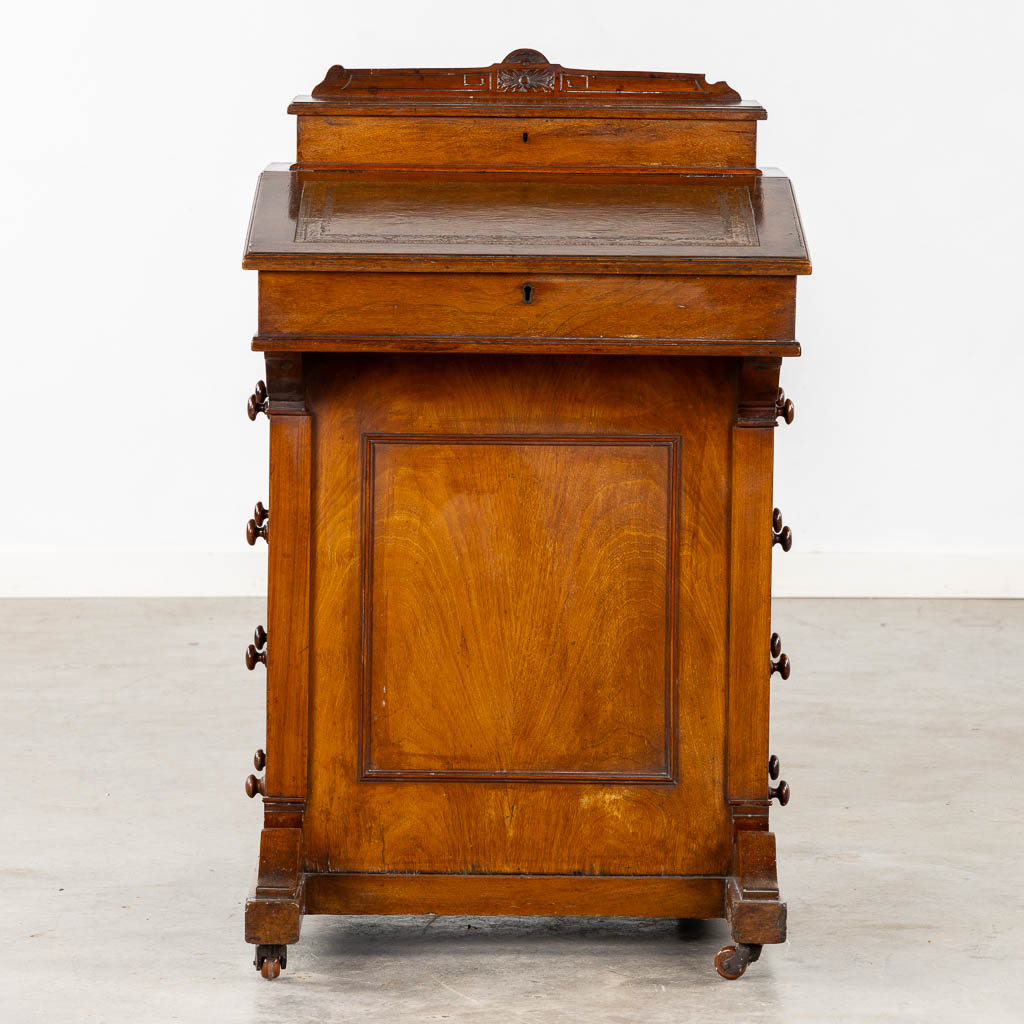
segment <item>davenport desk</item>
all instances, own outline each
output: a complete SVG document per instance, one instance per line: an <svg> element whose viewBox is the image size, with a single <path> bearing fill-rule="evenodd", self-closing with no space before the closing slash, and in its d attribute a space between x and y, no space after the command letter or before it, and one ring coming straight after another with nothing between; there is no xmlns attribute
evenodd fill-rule
<svg viewBox="0 0 1024 1024"><path fill-rule="evenodd" d="M771 554L792 541L773 502L773 444L777 420L792 421L793 406L778 388L782 358L800 354L794 335L796 276L811 271L789 180L755 167L756 125L766 111L700 75L571 70L519 49L496 65L468 69L330 70L322 83L288 109L298 116L297 162L271 166L260 178L243 265L259 272L258 350L267 366L248 413L270 417L269 497L248 525L248 541L269 543L268 609L245 661L266 674L267 735L246 791L263 796L264 828L244 925L264 977L277 976L307 914L605 915L728 918L734 940L714 960L723 977L738 977L766 944L785 941L786 909L779 897L769 806L790 794L769 751L769 681L790 671L770 622Z"/></svg>

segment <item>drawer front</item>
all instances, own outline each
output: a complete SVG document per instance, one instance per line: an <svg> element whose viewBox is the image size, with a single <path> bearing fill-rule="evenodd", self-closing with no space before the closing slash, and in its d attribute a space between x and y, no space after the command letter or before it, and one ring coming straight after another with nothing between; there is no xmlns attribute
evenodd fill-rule
<svg viewBox="0 0 1024 1024"><path fill-rule="evenodd" d="M755 121L507 117L353 117L299 116L297 164L304 166L329 165L392 167L549 168L592 170L610 165L619 170L748 169L755 165Z"/></svg>
<svg viewBox="0 0 1024 1024"><path fill-rule="evenodd" d="M791 277L604 275L565 275L285 272L260 273L259 331L262 336L287 335L330 337L438 337L608 339L720 339L789 340L794 335L795 279Z"/></svg>

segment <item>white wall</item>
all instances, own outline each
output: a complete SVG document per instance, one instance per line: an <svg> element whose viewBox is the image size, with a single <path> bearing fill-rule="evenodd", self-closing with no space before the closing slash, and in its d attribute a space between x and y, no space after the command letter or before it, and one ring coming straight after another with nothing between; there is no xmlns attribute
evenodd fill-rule
<svg viewBox="0 0 1024 1024"><path fill-rule="evenodd" d="M1022 218L1019 49L1024 23L1020 3L860 2L621 3L604 0L521 0L513 4L389 2L182 2L166 5L81 2L17 6L6 14L0 94L3 98L3 354L0 528L0 594L241 593L261 590L264 555L246 548L241 531L253 502L265 494L266 423L249 424L243 405L262 364L247 348L255 323L255 275L239 268L255 176L267 162L292 158L295 126L284 110L292 94L308 91L332 62L362 66L487 65L519 46L532 46L566 66L700 71L767 105L770 118L760 126L759 162L783 167L795 181L817 274L800 282L798 331L806 355L784 366L784 385L797 404L797 423L778 433L776 495L798 539L793 553L776 559L779 593L1024 595L1021 260Z"/></svg>

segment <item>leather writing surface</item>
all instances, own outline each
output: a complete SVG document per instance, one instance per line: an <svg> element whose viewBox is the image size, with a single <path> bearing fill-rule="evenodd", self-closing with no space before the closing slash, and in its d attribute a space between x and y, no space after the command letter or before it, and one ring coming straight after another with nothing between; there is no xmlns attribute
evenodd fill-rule
<svg viewBox="0 0 1024 1024"><path fill-rule="evenodd" d="M616 273L802 274L811 270L789 179L774 174L726 176L653 175L612 179L597 175L556 180L527 176L433 175L421 181L398 175L368 175L338 171L291 171L274 167L261 175L243 265L256 269L443 270L589 272L592 266Z"/></svg>
<svg viewBox="0 0 1024 1024"><path fill-rule="evenodd" d="M411 189L386 182L316 181L304 183L294 241L388 246L396 243L427 247L471 244L480 250L529 251L535 247L598 248L607 253L632 251L635 247L705 245L750 247L758 243L749 189L745 185L727 184L666 188L662 186L630 187L589 183L563 183L556 189L543 183L430 183Z"/></svg>

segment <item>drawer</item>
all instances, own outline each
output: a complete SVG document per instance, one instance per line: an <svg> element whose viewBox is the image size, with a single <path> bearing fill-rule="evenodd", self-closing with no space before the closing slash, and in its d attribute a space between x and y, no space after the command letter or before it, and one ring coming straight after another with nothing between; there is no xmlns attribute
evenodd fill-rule
<svg viewBox="0 0 1024 1024"><path fill-rule="evenodd" d="M750 169L755 165L756 121L730 120L503 117L379 117L299 116L297 164L304 167L330 165L392 167L432 167L560 169L592 170L613 165L619 170Z"/></svg>
<svg viewBox="0 0 1024 1024"><path fill-rule="evenodd" d="M773 277L617 275L544 275L428 273L354 273L265 271L260 273L259 328L260 336L290 335L330 337L440 337L606 339L720 339L789 340L794 335L795 277Z"/></svg>

